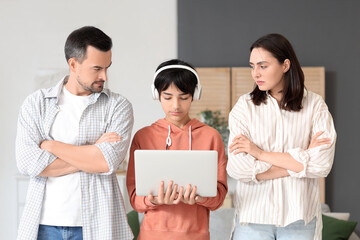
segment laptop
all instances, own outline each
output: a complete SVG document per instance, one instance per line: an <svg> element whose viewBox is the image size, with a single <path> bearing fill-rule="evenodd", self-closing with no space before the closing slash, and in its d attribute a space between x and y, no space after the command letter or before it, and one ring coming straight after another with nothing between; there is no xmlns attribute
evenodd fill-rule
<svg viewBox="0 0 360 240"><path fill-rule="evenodd" d="M217 194L217 175L218 155L217 151L187 150L136 150L134 154L135 173L136 193L139 196L147 196L151 193L153 196L157 196L159 187L161 181L164 181L164 190L165 192L170 179L175 183L173 184L178 184L178 190L182 185L185 191L187 185L189 184L197 186L197 194L203 197L215 197Z"/></svg>

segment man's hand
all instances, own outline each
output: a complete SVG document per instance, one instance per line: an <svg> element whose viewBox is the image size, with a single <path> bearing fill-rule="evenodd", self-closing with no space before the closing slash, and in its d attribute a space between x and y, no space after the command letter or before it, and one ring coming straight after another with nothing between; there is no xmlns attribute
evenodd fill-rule
<svg viewBox="0 0 360 240"><path fill-rule="evenodd" d="M173 182L174 181L170 181L166 190L166 193L164 193L164 181L161 181L158 191L158 195L159 196L155 197L151 194L147 196L148 199L152 204L157 205L164 205L164 204L168 205L172 205L177 204L181 201L183 192L183 187L180 187L179 193L177 193L178 184L175 184L173 189L172 190Z"/></svg>
<svg viewBox="0 0 360 240"><path fill-rule="evenodd" d="M69 144L65 144L57 141L51 140L45 140L40 144L40 148L53 154L59 158L54 163L49 165L39 176L60 176L75 172L80 170L92 173L104 172L108 172L108 166L102 154L97 147L89 146L76 146ZM95 142L98 143L107 142L111 143L121 141L121 136L114 132L105 133ZM93 157L95 159L92 164L89 164L89 160ZM89 166L97 168L94 170L92 167L90 170ZM96 166L94 163L95 160L98 165ZM87 153L89 157L84 157ZM98 159L102 159L102 161L97 161ZM78 151L83 149L83 152ZM97 158L96 154L99 154Z"/></svg>
<svg viewBox="0 0 360 240"><path fill-rule="evenodd" d="M229 147L230 150L229 151L235 155L242 152L245 152L249 154L257 159L259 159L261 154L264 151L259 148L252 142L245 137L244 135L240 134L235 137L234 138L230 146Z"/></svg>
<svg viewBox="0 0 360 240"><path fill-rule="evenodd" d="M121 136L119 135L115 132L108 132L110 133L105 133L97 140L95 144L101 143L103 142L107 142L111 143L121 141ZM52 140L45 140L40 144L40 148L49 152L52 153L51 150L52 144L56 141Z"/></svg>
<svg viewBox="0 0 360 240"><path fill-rule="evenodd" d="M317 133L311 138L311 139L308 149L314 148L319 146L322 145L327 144L331 144L331 139L329 138L318 139L318 137L319 137L325 132L321 131Z"/></svg>
<svg viewBox="0 0 360 240"><path fill-rule="evenodd" d="M115 142L121 141L121 136L119 135L115 132L108 132L110 133L105 133L97 140L95 144L98 144L104 142L114 143Z"/></svg>
<svg viewBox="0 0 360 240"><path fill-rule="evenodd" d="M47 140L43 141L40 145L40 148L43 150L45 150L51 153L51 150L52 142L55 142L52 140Z"/></svg>

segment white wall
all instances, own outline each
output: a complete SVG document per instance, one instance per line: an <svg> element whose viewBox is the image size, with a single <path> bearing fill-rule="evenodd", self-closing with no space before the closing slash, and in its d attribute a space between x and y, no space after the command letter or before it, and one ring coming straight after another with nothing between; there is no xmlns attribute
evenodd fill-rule
<svg viewBox="0 0 360 240"><path fill-rule="evenodd" d="M134 131L162 117L161 105L151 100L150 86L153 73L159 62L177 57L177 29L176 0L127 0L113 1L109 0L89 2L84 0L72 1L68 0L58 1L35 0L31 1L15 0L0 0L0 81L1 85L0 104L0 219L0 239L16 239L16 191L15 177L18 173L15 162L14 149L17 116L19 108L25 97L38 88L40 84L34 80L39 71L50 69L66 69L67 67L63 51L64 43L69 33L73 30L85 25L93 25L99 27L113 39L113 63L109 71L110 75L109 86L113 91L123 93L133 104L135 115L135 122Z"/></svg>

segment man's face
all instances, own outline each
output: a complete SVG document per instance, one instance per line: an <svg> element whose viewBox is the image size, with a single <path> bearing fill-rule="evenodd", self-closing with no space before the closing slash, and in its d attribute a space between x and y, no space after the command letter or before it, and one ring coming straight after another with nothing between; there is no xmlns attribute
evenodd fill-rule
<svg viewBox="0 0 360 240"><path fill-rule="evenodd" d="M105 81L107 81L107 70L110 66L112 62L111 61L111 50L104 52L97 49L91 46L87 47L86 55L85 59L81 63L77 62L77 66L75 71L76 79L77 83L78 95L88 95L94 93L101 92L103 89Z"/></svg>

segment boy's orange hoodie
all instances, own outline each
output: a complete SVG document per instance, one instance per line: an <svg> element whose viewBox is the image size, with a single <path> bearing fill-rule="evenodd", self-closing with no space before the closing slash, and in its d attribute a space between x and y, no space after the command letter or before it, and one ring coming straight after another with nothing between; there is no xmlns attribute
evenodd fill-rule
<svg viewBox="0 0 360 240"><path fill-rule="evenodd" d="M138 240L160 240L164 239L169 240L189 240L193 239L200 240L210 240L209 227L209 210L215 210L221 206L227 193L227 186L226 161L224 145L220 135L215 129L195 119L193 119L182 128L177 127L164 119L161 119L153 124L138 131L135 135L131 145L129 162L127 176L127 187L132 207L138 212L145 212L141 226ZM176 205L155 205L148 201L146 197L136 195L134 165L134 150L141 149L165 150L168 136L171 138L171 144L168 150L209 150L214 150L218 151L218 170L217 197L205 197L204 201L191 205L185 204L181 202ZM206 171L206 165L203 169L199 169L199 175L202 171Z"/></svg>

